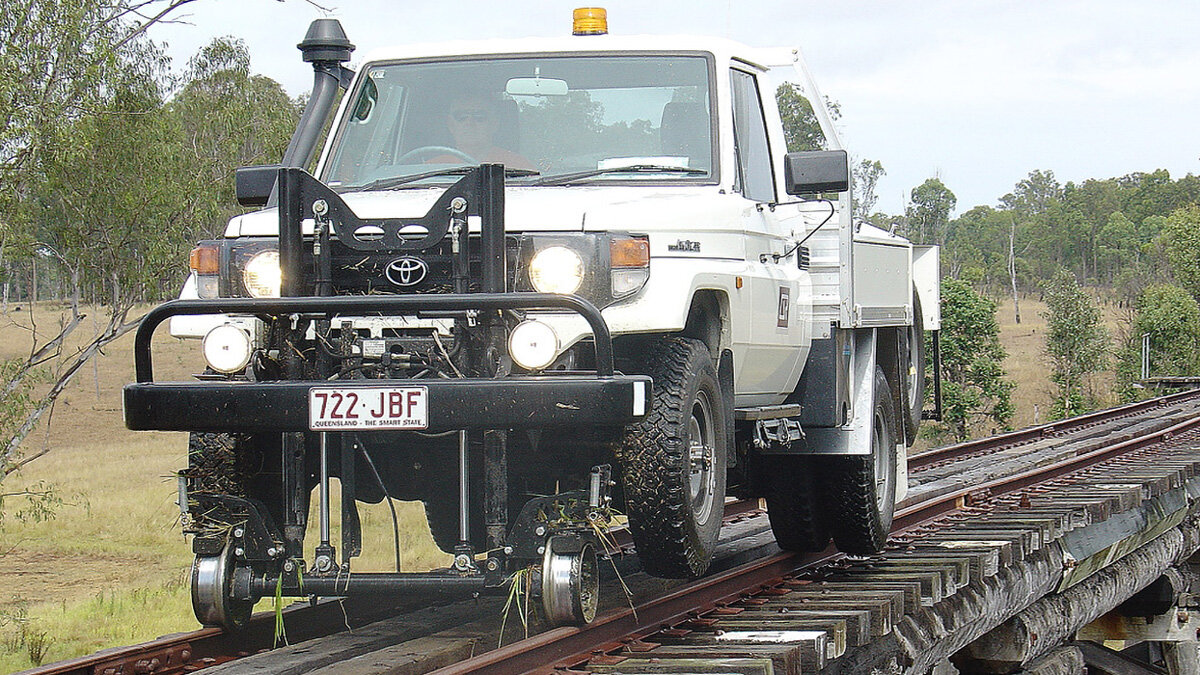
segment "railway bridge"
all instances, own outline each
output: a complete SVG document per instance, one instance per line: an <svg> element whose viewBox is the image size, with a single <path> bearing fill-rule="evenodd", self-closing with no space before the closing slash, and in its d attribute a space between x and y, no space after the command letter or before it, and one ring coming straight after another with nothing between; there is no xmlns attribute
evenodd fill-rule
<svg viewBox="0 0 1200 675"><path fill-rule="evenodd" d="M856 559L830 550L809 555L779 551L759 501L729 503L716 564L706 577L690 582L669 582L638 573L636 554L624 533L614 531L604 566L602 613L588 627L543 629L520 595L463 601L355 600L296 605L281 614L291 645L274 646L274 615L257 615L245 633L235 636L210 628L44 667L29 673L114 675L194 672L228 675L251 673L387 674L534 673L558 674L743 673L747 675L873 673L1200 673L1200 566L1200 392L1189 391L910 456L908 496L899 504L888 548L878 555Z"/></svg>

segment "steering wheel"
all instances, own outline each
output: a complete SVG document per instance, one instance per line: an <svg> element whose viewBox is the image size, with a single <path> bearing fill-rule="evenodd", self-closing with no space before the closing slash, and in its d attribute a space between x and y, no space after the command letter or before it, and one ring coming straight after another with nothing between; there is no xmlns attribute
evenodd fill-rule
<svg viewBox="0 0 1200 675"><path fill-rule="evenodd" d="M469 164L478 164L479 162L474 158L458 149L446 146L430 145L415 148L405 153L395 160L395 164L403 164L410 160L426 157L430 157L443 154L453 156L460 159Z"/></svg>

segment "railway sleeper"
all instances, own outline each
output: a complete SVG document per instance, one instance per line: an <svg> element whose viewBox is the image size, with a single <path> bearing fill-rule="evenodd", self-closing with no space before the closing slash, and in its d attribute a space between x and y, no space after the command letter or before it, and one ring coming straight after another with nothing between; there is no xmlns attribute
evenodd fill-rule
<svg viewBox="0 0 1200 675"><path fill-rule="evenodd" d="M1042 547L1041 531L1021 527L1017 524L1008 527L980 524L972 524L968 523L949 528L944 531L930 537L930 541L981 540L993 540L1008 541L1014 548L1014 558L1020 559L1038 550Z"/></svg>
<svg viewBox="0 0 1200 675"><path fill-rule="evenodd" d="M911 547L900 552L890 553L879 559L903 562L907 560L927 560L944 561L963 566L966 571L962 574L972 581L988 576L993 576L999 567L1000 554L996 548L982 547L960 547L950 550L943 548L933 549L929 548Z"/></svg>
<svg viewBox="0 0 1200 675"><path fill-rule="evenodd" d="M658 672L687 673L695 672L686 661L699 661L715 658L744 658L770 659L775 675L796 674L814 672L825 666L827 634L822 631L769 631L732 631L712 640L706 636L696 636L684 644L664 645L652 653L654 659L677 661L674 666L686 669ZM626 667L607 672L630 673L640 672Z"/></svg>
<svg viewBox="0 0 1200 675"><path fill-rule="evenodd" d="M826 661L835 659L843 655L848 647L848 622L845 618L837 616L829 616L810 618L798 618L794 616L775 614L767 617L752 617L742 620L736 618L722 619L718 628L711 633L716 638L732 632L773 631L822 632L826 634ZM700 634L691 638L692 643L702 642L704 638ZM663 644L670 644L669 640Z"/></svg>
<svg viewBox="0 0 1200 675"><path fill-rule="evenodd" d="M895 574L868 572L855 574L835 573L823 579L821 583L824 588L835 590L853 591L857 589L874 590L899 590L904 592L905 607L910 608L930 604L942 598L945 592L940 576L935 572L925 572L918 571L904 574Z"/></svg>
<svg viewBox="0 0 1200 675"><path fill-rule="evenodd" d="M712 632L752 628L783 631L791 627L812 628L863 604L863 597L889 591L903 599L903 616L898 618L890 611L901 605L893 595L888 605L867 602L868 641L855 634L853 620L847 621L847 652L822 666L801 660L802 672L855 673L890 663L898 672L921 673L952 656L971 672L1053 672L1053 668L1082 663L1081 651L1063 643L1071 633L1099 613L1111 586L1129 587L1126 597L1162 573L1146 560L1183 561L1200 546L1200 480L1194 472L1196 451L1161 452L1150 470L1142 457L1094 468L1074 484L1063 481L1028 498L999 500L1004 512L976 513L941 530L910 538L871 559L828 568L819 577L788 580L765 595L743 600L744 612L709 624L705 632L682 631L668 638L673 650L649 652L656 660L656 670L639 670L647 661L594 668L593 672L705 672L694 659L713 643ZM1074 603L1096 606L1065 627L1048 630ZM1016 652L989 665L987 659L970 657L971 649ZM803 623L787 624L791 612L804 611ZM733 655L719 650L713 657ZM776 660L776 673L784 665Z"/></svg>
<svg viewBox="0 0 1200 675"><path fill-rule="evenodd" d="M973 555L933 555L916 551L903 555L892 555L880 556L865 563L868 569L877 569L889 566L921 564L934 564L948 566L955 571L956 589L968 584L974 578L978 577L979 560Z"/></svg>
<svg viewBox="0 0 1200 675"><path fill-rule="evenodd" d="M770 603L770 608L778 610L806 610L811 611L822 610L831 614L843 610L865 610L869 612L870 618L869 630L873 638L881 637L890 633L894 624L903 614L903 600L904 592L899 590L887 590L861 593L838 591L811 593L798 593L774 599Z"/></svg>

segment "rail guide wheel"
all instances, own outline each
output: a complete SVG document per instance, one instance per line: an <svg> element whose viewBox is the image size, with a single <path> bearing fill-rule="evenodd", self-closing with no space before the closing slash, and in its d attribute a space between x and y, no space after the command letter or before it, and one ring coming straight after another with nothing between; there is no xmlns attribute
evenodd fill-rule
<svg viewBox="0 0 1200 675"><path fill-rule="evenodd" d="M550 538L546 543L542 566L542 606L547 619L552 625L580 625L589 623L594 619L597 612L599 596L599 578L596 553L593 544L577 537L558 535Z"/></svg>
<svg viewBox="0 0 1200 675"><path fill-rule="evenodd" d="M235 598L231 595L235 567L234 562L233 544L228 543L219 555L211 556L196 556L192 567L191 582L192 605L197 620L205 626L218 626L231 631L241 630L248 622L254 605L254 601Z"/></svg>

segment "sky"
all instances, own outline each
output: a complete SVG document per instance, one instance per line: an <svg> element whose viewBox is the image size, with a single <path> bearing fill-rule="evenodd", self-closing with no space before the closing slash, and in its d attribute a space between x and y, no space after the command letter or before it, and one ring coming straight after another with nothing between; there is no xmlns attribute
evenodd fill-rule
<svg viewBox="0 0 1200 675"><path fill-rule="evenodd" d="M958 214L976 205L993 205L1032 170L1051 170L1062 183L1166 168L1174 178L1200 173L1200 9L1197 0L1152 0L1148 2L1029 0L835 0L818 3L805 0L614 1L598 3L607 9L610 34L712 34L758 47L800 46L823 93L841 105L840 135L852 157L879 160L887 172L878 187L876 210L900 214L911 190L929 177L939 177L958 197ZM365 53L377 47L442 40L569 35L572 9L587 3L524 0L415 2L361 0L197 0L176 16L176 23L154 27L149 36L166 44L177 69L213 37L231 35L247 42L254 71L279 81L293 96L311 89L312 72L295 47L313 18L338 17L357 48L352 68Z"/></svg>

